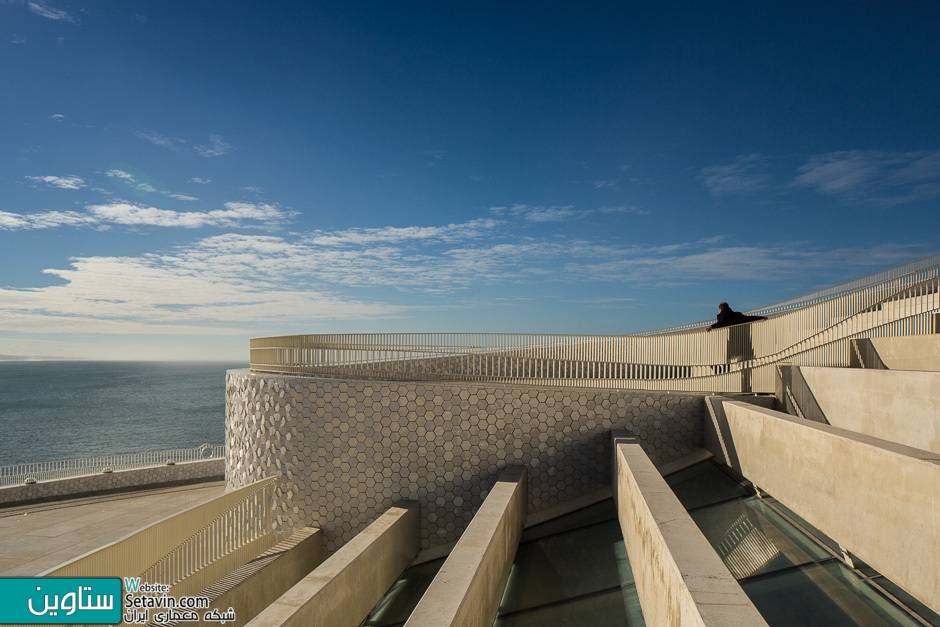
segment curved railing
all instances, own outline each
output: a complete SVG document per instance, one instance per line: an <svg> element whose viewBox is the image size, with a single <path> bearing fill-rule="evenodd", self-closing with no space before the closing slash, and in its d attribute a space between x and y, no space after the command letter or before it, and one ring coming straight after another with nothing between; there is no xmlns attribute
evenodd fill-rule
<svg viewBox="0 0 940 627"><path fill-rule="evenodd" d="M120 454L11 465L0 467L0 486L17 485L22 484L28 480L43 481L96 474L108 472L163 465L169 462L180 463L220 458L224 457L224 445L203 444L194 448Z"/></svg>
<svg viewBox="0 0 940 627"><path fill-rule="evenodd" d="M258 338L251 340L251 370L260 372L390 380L483 381L645 389L734 392L739 391L773 392L774 364L784 361L805 365L849 366L849 340L866 337L940 332L940 255L933 256L756 311L769 320L704 332L707 322L697 323L684 330L673 327L654 334L614 336L525 334L447 333L335 334Z"/></svg>

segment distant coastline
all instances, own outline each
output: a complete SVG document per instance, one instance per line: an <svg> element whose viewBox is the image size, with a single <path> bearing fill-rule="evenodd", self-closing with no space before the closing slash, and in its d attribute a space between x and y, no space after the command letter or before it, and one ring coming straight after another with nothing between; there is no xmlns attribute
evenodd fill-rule
<svg viewBox="0 0 940 627"><path fill-rule="evenodd" d="M8 355L0 354L0 361L6 362L25 361L31 362L40 361L88 361L84 358L70 357L36 356L28 356Z"/></svg>

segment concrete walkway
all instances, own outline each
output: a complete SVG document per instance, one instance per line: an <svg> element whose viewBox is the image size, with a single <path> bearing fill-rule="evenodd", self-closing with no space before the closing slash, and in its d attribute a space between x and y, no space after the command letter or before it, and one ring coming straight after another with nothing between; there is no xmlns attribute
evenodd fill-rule
<svg viewBox="0 0 940 627"><path fill-rule="evenodd" d="M223 494L225 482L212 482L52 502L48 503L0 508L0 576L33 576L116 540L152 523Z"/></svg>

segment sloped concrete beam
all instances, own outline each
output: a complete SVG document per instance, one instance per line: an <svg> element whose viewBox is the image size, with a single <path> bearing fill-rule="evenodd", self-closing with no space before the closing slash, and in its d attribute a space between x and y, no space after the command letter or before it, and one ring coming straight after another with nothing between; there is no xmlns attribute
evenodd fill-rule
<svg viewBox="0 0 940 627"><path fill-rule="evenodd" d="M251 627L295 626L300 627L357 627L401 574L418 552L420 543L420 506L416 503L406 503L391 508L247 624Z"/></svg>
<svg viewBox="0 0 940 627"><path fill-rule="evenodd" d="M524 467L510 467L503 472L406 623L405 627L490 627L494 622L526 518L526 472Z"/></svg>
<svg viewBox="0 0 940 627"><path fill-rule="evenodd" d="M723 404L731 439L726 444L734 451L735 469L799 515L934 610L940 612L940 570L936 567L940 541L940 455L824 424L804 420L782 413L727 400Z"/></svg>
<svg viewBox="0 0 940 627"><path fill-rule="evenodd" d="M768 625L635 439L626 435L614 434L613 439L618 514L644 617L648 625L743 626L764 626Z"/></svg>

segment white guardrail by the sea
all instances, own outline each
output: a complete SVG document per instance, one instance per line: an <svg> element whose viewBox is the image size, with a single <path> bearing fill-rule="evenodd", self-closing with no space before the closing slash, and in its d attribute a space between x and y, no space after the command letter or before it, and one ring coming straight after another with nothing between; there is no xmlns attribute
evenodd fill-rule
<svg viewBox="0 0 940 627"><path fill-rule="evenodd" d="M789 362L797 365L848 366L852 338L940 333L940 253L874 274L747 313L768 316L767 320L704 332L709 320L642 334L614 336L482 333L417 333L300 335L251 339L249 364L254 372L388 380L469 381L686 391L745 392L774 392L776 363Z"/></svg>
<svg viewBox="0 0 940 627"><path fill-rule="evenodd" d="M108 472L220 458L224 458L224 445L203 444L194 448L119 454L42 462L0 466L0 487L43 481L98 474Z"/></svg>

